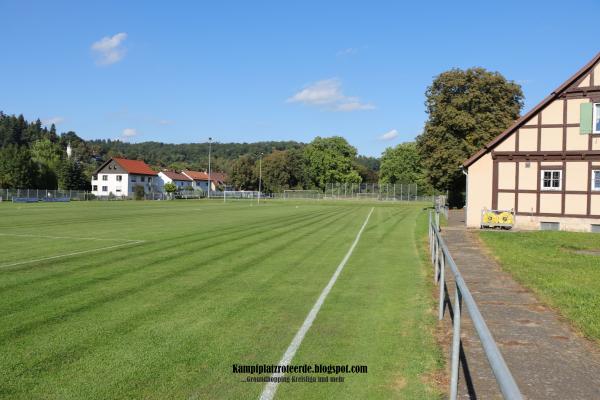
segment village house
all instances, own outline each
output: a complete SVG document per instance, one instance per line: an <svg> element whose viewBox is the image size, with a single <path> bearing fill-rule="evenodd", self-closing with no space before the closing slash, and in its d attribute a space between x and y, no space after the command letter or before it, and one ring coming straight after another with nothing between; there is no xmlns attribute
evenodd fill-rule
<svg viewBox="0 0 600 400"><path fill-rule="evenodd" d="M207 193L209 185L209 178L208 173L200 171L184 170L180 173L192 180L192 185L195 190L201 190ZM211 186L211 191L215 191L217 187L217 183L214 177L212 175L210 178Z"/></svg>
<svg viewBox="0 0 600 400"><path fill-rule="evenodd" d="M552 229L586 231L600 231L600 53L586 65L566 81L541 102L464 163L463 167L467 175L466 224L471 227L480 227L483 209L515 210L514 227L526 229Z"/></svg>
<svg viewBox="0 0 600 400"><path fill-rule="evenodd" d="M162 185L159 184L158 174L149 167L144 161L119 158L111 158L102 164L93 174L91 183L92 187L92 194L101 197L112 195L122 197L133 195L135 186L142 186L145 193L162 192Z"/></svg>
<svg viewBox="0 0 600 400"><path fill-rule="evenodd" d="M158 177L160 181L160 187L163 188L166 183L171 183L175 184L178 190L184 190L190 188L191 190L194 180L183 174L172 171L163 171L158 173Z"/></svg>

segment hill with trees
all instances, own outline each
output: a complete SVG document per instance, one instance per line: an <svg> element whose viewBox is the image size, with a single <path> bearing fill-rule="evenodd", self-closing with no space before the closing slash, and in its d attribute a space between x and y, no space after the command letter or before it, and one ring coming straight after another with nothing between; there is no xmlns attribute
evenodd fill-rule
<svg viewBox="0 0 600 400"><path fill-rule="evenodd" d="M309 144L293 141L268 141L252 143L211 143L211 170L225 172L230 176L229 184L239 189L256 190L258 186L259 169L262 168L263 191L278 191L289 189L324 189L327 183L416 183L427 192L436 191L449 192L454 195L453 204L460 205L465 180L460 170L462 162L508 126L519 116L523 103L523 94L519 85L506 79L499 72L491 72L481 68L471 68L466 70L452 69L437 76L426 91L426 105L428 117L423 132L415 141L387 148L380 159L358 155L357 150L341 137L317 137ZM39 121L27 122L23 116L6 115L0 112L0 188L89 189L91 175L101 162L111 157L121 157L144 160L156 170L166 169L179 170L185 169L204 170L208 168L209 143L168 144L159 142L128 143L116 140L83 140L75 132L57 133L54 124L48 129ZM72 147L72 158L66 156L67 144Z"/></svg>

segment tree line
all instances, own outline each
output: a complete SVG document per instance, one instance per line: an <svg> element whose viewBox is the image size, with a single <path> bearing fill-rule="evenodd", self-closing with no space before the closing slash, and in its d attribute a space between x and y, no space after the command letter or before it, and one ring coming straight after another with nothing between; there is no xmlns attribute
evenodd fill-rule
<svg viewBox="0 0 600 400"><path fill-rule="evenodd" d="M520 115L524 97L520 86L498 73L477 67L464 70L452 69L435 77L425 94L425 105L428 117L422 133L413 141L386 148L380 158L360 156L355 148L342 137L317 137L308 144L292 141L269 141L253 143L213 143L211 147L211 170L226 172L230 178L228 184L239 189L256 190L262 169L263 189L274 192L289 189L324 189L327 183L415 183L426 192L451 192L453 204L460 205L465 187L465 179L460 167L464 160L509 126ZM75 132L57 133L54 124L48 129L38 120L29 123L23 116L6 115L0 111L0 188L89 189L91 175L103 160L116 156L134 159L142 159L156 169L186 169L207 170L209 143L168 144L157 142L128 143L117 140L82 140ZM73 148L73 158L65 157L68 143Z"/></svg>

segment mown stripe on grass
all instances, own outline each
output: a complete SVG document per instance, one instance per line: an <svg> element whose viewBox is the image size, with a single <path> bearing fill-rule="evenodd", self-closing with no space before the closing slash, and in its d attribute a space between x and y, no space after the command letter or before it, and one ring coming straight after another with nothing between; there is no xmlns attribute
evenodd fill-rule
<svg viewBox="0 0 600 400"><path fill-rule="evenodd" d="M181 276L198 268L196 264L176 269L171 269L166 273L150 278L142 283L117 292L103 295L93 299L87 299L73 307L58 310L59 312L53 315L47 313L40 318L20 324L16 327L0 332L0 345L8 340L20 337L42 328L46 329L58 323L63 323L72 317L100 306L120 300L157 285L163 284L166 280ZM283 245L250 258L246 262L235 265L229 270L221 270L213 277L205 282L202 286L209 287L215 282L233 277L240 271L267 255L275 254L287 246ZM331 215L322 218L312 219L303 224L295 224L282 231L256 237L253 241L246 244L250 246L292 232L300 227L314 226L318 222L322 222L331 219ZM291 235L289 240L294 240L299 235ZM343 218L343 213L338 219ZM231 254L226 256L231 257Z"/></svg>
<svg viewBox="0 0 600 400"><path fill-rule="evenodd" d="M353 252L375 208L371 208L364 222L356 236L348 251L338 266L333 275L315 303L278 364L280 366L286 366L290 363L308 331L312 325L320 309L336 281ZM270 381L265 387L261 395L261 400L271 400L275 395L279 382L277 381ZM276 378L284 376L284 373L276 373L271 376Z"/></svg>
<svg viewBox="0 0 600 400"><path fill-rule="evenodd" d="M321 224L308 232L301 231L294 235L282 235L287 240L275 247L271 247L249 259L243 264L238 266L226 274L221 274L177 294L172 298L160 304L156 309L133 313L125 320L115 325L111 323L108 327L111 333L110 337L103 336L100 340L105 343L111 337L115 338L122 336L138 327L146 320L170 313L174 306L179 306L182 299L188 300L201 298L211 293L203 289L214 289L218 287L227 286L230 279L238 276L239 272L249 266L253 266L261 259L267 255L274 256L279 252L289 247L289 245L313 232L317 232L325 226L331 225L346 215L342 215L326 224ZM67 354L59 353L43 359L28 368L32 369L41 368L45 369L55 367L63 366L67 363L71 363L80 358L90 349L90 343L82 343L69 349ZM62 322L67 322L65 315L55 317ZM99 340L94 335L90 340ZM306 226L314 227L315 223Z"/></svg>
<svg viewBox="0 0 600 400"><path fill-rule="evenodd" d="M174 249L179 253L189 255L191 251L198 252L197 238L194 237L185 242L177 241L177 245L173 246L168 243L154 243L160 248L150 247L128 255L128 261L135 261L143 255L152 255L152 262L141 262L136 265L124 268L112 266L112 261L119 262L123 260L120 255L112 255L113 259L105 257L93 264L85 264L80 267L68 268L63 275L70 275L75 270L90 269L93 275L88 279L64 286L57 282L49 287L50 291L45 292L35 291L33 296L19 299L19 302L14 302L3 303L2 310L5 316L11 313L11 309L19 308L25 305L29 308L37 301L45 304L49 301L54 301L64 295L72 295L77 292L98 285L104 286L114 280L139 272L145 275L149 273L152 267L162 268L163 263L172 260ZM334 217L347 214L349 210L343 210L333 213L323 213L313 214L275 224L261 225L254 228L250 232L275 232L278 228L286 227L285 231L276 233L278 235L299 227L315 224ZM246 246L251 246L261 242L265 238L255 235L248 235L249 231L244 229L239 235L229 236L226 241L220 240L205 242L200 250L204 252L209 249L226 247L238 242L252 240L248 243L242 243ZM215 256L222 260L235 255L226 248ZM155 278L159 280L169 276L175 271L171 269L166 273ZM22 284L31 285L31 280ZM45 277L45 284L50 277ZM161 257L157 256L162 253L166 253ZM267 239L275 236L271 235ZM6 290L3 295L7 295Z"/></svg>

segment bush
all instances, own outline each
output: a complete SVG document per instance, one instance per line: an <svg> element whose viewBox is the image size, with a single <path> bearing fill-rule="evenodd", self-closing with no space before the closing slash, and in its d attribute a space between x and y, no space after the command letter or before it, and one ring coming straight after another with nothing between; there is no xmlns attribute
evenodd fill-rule
<svg viewBox="0 0 600 400"><path fill-rule="evenodd" d="M135 187L134 185L134 199L137 200L143 200L145 195L144 187L140 185L136 185Z"/></svg>

